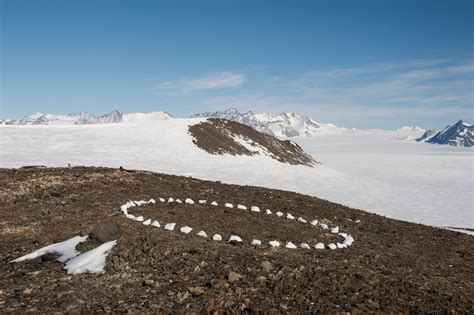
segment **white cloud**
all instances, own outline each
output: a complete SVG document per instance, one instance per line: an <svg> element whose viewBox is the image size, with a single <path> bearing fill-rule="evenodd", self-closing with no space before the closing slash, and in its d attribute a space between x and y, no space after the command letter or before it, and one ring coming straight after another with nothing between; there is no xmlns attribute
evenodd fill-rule
<svg viewBox="0 0 474 315"><path fill-rule="evenodd" d="M154 85L154 90L158 91L158 93L162 95L175 96L187 94L193 91L212 90L227 88L239 88L246 80L245 74L230 72L221 72L219 73L210 73L197 78L189 78L172 81L162 82Z"/></svg>
<svg viewBox="0 0 474 315"><path fill-rule="evenodd" d="M215 73L204 76L199 78L188 80L183 80L183 85L190 90L203 90L214 89L227 88L231 87L233 88L241 86L246 80L244 75L239 73L225 72L220 73Z"/></svg>

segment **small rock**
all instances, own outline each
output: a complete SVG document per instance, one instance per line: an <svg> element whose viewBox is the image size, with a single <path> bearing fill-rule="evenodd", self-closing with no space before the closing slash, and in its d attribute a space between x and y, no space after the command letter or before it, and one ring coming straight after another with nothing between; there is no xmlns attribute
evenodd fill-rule
<svg viewBox="0 0 474 315"><path fill-rule="evenodd" d="M99 242L103 243L118 239L122 234L122 232L119 226L114 222L107 222L109 223L104 223L97 226L92 230L91 235L95 240L96 238Z"/></svg>
<svg viewBox="0 0 474 315"><path fill-rule="evenodd" d="M32 294L33 290L32 288L27 288L22 291L23 295L28 295Z"/></svg>
<svg viewBox="0 0 474 315"><path fill-rule="evenodd" d="M150 279L146 279L143 284L146 286L153 286L154 282L154 280Z"/></svg>
<svg viewBox="0 0 474 315"><path fill-rule="evenodd" d="M261 268L262 266L262 271L266 273L269 273L273 268L270 262L266 261L264 261L263 263L262 261Z"/></svg>
<svg viewBox="0 0 474 315"><path fill-rule="evenodd" d="M242 276L237 273L236 273L232 271L230 271L228 275L228 281L232 283L235 282L239 281L242 277Z"/></svg>

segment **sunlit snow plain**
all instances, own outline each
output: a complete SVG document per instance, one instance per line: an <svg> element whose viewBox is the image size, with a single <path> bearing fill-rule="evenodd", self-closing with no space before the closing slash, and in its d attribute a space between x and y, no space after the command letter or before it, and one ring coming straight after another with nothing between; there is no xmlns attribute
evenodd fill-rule
<svg viewBox="0 0 474 315"><path fill-rule="evenodd" d="M435 226L474 228L474 149L418 143L412 140L420 135L421 131L343 130L329 126L321 128L320 133L308 138L291 138L323 164L315 167L294 166L281 163L266 156L219 156L211 155L197 148L188 132L188 127L205 119L175 119L161 121L121 124L66 126L0 126L0 167L9 168L30 165L65 166L69 163L73 165L119 167L148 170L236 184L261 186L299 192L398 219Z"/></svg>

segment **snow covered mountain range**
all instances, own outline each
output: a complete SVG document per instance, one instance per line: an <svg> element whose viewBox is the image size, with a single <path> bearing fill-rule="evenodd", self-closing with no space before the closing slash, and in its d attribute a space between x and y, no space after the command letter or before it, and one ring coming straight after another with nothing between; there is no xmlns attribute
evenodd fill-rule
<svg viewBox="0 0 474 315"><path fill-rule="evenodd" d="M219 118L237 122L249 126L258 131L277 137L310 137L314 135L337 134L346 130L331 124L319 124L309 117L296 114L292 112L278 114L268 113L254 113L250 111L241 113L233 107L224 111L208 112L196 114L190 118ZM16 120L0 119L0 125L77 125L119 123L141 123L152 121L174 119L168 113L160 111L145 113L125 113L115 110L109 113L99 116L84 112L62 115L55 115L38 113ZM454 146L471 147L474 143L474 127L460 120L454 125L445 127L442 131L426 130L417 126L406 126L397 130L404 132L424 132L424 134L415 141L437 144L448 144Z"/></svg>
<svg viewBox="0 0 474 315"><path fill-rule="evenodd" d="M287 137L303 136L308 137L320 130L321 126L310 118L293 113L285 113L279 114L265 113L255 114L251 111L242 114L237 110L232 108L224 111L210 112L193 115L192 118L220 118L238 122L251 127L257 130L274 136ZM115 110L107 114L98 116L85 112L76 113L64 115L55 115L37 113L18 120L0 120L0 124L7 125L77 125L94 124L115 123L144 122L148 121L172 119L173 117L165 112L137 113L129 113L125 114L117 110ZM334 125L329 124L324 126L335 129Z"/></svg>
<svg viewBox="0 0 474 315"><path fill-rule="evenodd" d="M117 110L111 112L100 116L96 116L87 112L82 112L63 115L57 115L37 113L29 116L26 116L18 120L0 120L0 125L79 125L94 124L117 123L144 122L148 121L172 119L172 116L165 112L157 111L159 112L141 113L129 113L125 114Z"/></svg>
<svg viewBox="0 0 474 315"><path fill-rule="evenodd" d="M272 135L281 137L310 136L320 128L320 125L314 121L309 117L303 116L293 113L283 113L279 114L265 113L255 114L250 111L242 114L237 110L232 108L225 111L207 112L194 115L193 117L219 118L234 121L251 127L259 131Z"/></svg>
<svg viewBox="0 0 474 315"><path fill-rule="evenodd" d="M447 126L439 132L433 130L429 130L424 133L421 137L416 140L419 142L424 142L436 144L448 144L453 146L472 147L474 144L474 126L464 123L461 119L457 123L452 126Z"/></svg>

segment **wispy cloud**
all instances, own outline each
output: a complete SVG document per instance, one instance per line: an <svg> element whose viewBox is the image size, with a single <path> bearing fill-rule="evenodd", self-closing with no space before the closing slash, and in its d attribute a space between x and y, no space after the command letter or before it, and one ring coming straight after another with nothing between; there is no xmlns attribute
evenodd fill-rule
<svg viewBox="0 0 474 315"><path fill-rule="evenodd" d="M195 78L185 78L174 81L168 81L159 83L154 85L154 89L158 91L160 94L173 95L186 94L194 91L209 90L213 90L227 88L239 88L246 80L245 74L230 72L221 72L219 73L211 73Z"/></svg>

